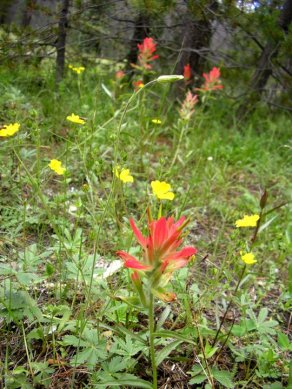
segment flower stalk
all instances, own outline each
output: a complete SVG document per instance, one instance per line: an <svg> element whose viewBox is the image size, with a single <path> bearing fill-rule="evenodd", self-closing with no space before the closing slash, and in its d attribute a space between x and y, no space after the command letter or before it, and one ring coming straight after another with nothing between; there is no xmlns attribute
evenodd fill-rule
<svg viewBox="0 0 292 389"><path fill-rule="evenodd" d="M148 319L149 327L149 343L150 355L152 370L152 379L153 389L157 389L157 369L155 351L155 337L154 333L155 329L154 308L154 297L152 292L150 292L149 299Z"/></svg>

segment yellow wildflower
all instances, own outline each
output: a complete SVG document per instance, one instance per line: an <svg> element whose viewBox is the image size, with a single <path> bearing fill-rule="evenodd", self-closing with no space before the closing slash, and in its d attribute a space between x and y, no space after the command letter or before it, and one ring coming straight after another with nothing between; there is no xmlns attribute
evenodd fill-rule
<svg viewBox="0 0 292 389"><path fill-rule="evenodd" d="M74 67L73 65L68 65L68 69L69 68L74 72L78 74L81 74L85 69L86 68L82 66L78 67Z"/></svg>
<svg viewBox="0 0 292 389"><path fill-rule="evenodd" d="M66 169L67 168L62 167L62 165L61 161L54 159L53 158L50 162L50 164L48 165L55 173L59 175L63 175L65 173Z"/></svg>
<svg viewBox="0 0 292 389"><path fill-rule="evenodd" d="M85 67L81 66L80 67L76 67L72 69L75 73L80 74L85 70Z"/></svg>
<svg viewBox="0 0 292 389"><path fill-rule="evenodd" d="M169 200L173 200L175 196L173 192L170 190L172 190L170 184L166 183L165 181L161 182L157 180L151 182L151 185L153 193L157 198L161 200L165 199Z"/></svg>
<svg viewBox="0 0 292 389"><path fill-rule="evenodd" d="M13 123L15 124L4 125L4 126L0 131L0 137L7 137L12 136L17 132L19 131L20 125L19 123Z"/></svg>
<svg viewBox="0 0 292 389"><path fill-rule="evenodd" d="M255 260L255 258L254 254L250 252L251 253L242 254L242 252L240 252L242 261L246 264L249 265L253 264L257 262L257 260Z"/></svg>
<svg viewBox="0 0 292 389"><path fill-rule="evenodd" d="M237 228L238 227L256 227L257 223L257 222L259 219L259 215L255 214L256 215L249 215L251 216L245 215L244 215L243 219L241 219L237 220L235 224Z"/></svg>
<svg viewBox="0 0 292 389"><path fill-rule="evenodd" d="M73 112L71 115L66 117L67 120L77 124L84 124L85 122L86 121L82 119L78 116L80 115L75 115Z"/></svg>
<svg viewBox="0 0 292 389"><path fill-rule="evenodd" d="M128 169L122 168L121 170L120 166L118 166L114 168L114 172L117 178L121 180L124 183L132 183L134 180L133 176L130 175L130 170Z"/></svg>
<svg viewBox="0 0 292 389"><path fill-rule="evenodd" d="M151 120L152 122L152 123L156 124L160 124L163 122L159 119L156 118Z"/></svg>

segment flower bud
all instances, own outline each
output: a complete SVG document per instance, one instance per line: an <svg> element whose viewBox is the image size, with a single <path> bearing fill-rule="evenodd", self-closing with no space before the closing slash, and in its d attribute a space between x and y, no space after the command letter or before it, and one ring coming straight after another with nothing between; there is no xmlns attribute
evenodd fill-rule
<svg viewBox="0 0 292 389"><path fill-rule="evenodd" d="M163 76L159 76L156 81L159 83L163 83L174 82L185 79L184 78L184 76L180 75L161 75Z"/></svg>

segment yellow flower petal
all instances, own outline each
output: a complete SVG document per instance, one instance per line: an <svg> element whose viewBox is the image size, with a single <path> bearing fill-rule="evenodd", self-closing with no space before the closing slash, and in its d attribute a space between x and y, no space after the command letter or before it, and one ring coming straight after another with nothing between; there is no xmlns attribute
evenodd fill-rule
<svg viewBox="0 0 292 389"><path fill-rule="evenodd" d="M251 216L245 215L244 215L243 219L240 219L235 222L236 227L256 227L257 223L257 222L259 219L259 215L255 214L256 215L249 215Z"/></svg>
<svg viewBox="0 0 292 389"><path fill-rule="evenodd" d="M156 124L160 124L163 122L159 119L152 119L152 121L151 119L152 123Z"/></svg>
<svg viewBox="0 0 292 389"><path fill-rule="evenodd" d="M78 74L81 74L85 69L86 68L82 66L78 67L74 67L73 65L68 65L68 69L69 68L74 72Z"/></svg>
<svg viewBox="0 0 292 389"><path fill-rule="evenodd" d="M4 125L3 129L0 130L0 137L7 137L12 136L17 132L19 131L20 125L19 123L13 123L15 124Z"/></svg>
<svg viewBox="0 0 292 389"><path fill-rule="evenodd" d="M66 117L67 120L77 124L84 124L85 122L86 121L82 119L78 116L80 115L75 115L73 112L71 115Z"/></svg>
<svg viewBox="0 0 292 389"><path fill-rule="evenodd" d="M122 181L124 183L132 183L134 180L133 176L131 176L130 171L129 169L122 168L121 170L120 166L116 166L113 170L114 173L116 177Z"/></svg>
<svg viewBox="0 0 292 389"><path fill-rule="evenodd" d="M65 173L66 169L67 168L62 167L62 165L61 161L54 159L52 159L49 164L48 166L57 174L59 175L63 175Z"/></svg>
<svg viewBox="0 0 292 389"><path fill-rule="evenodd" d="M174 194L171 190L171 188L170 184L166 183L165 181L161 182L157 180L151 182L151 186L153 191L153 193L157 198L162 200L165 199L169 200L173 200L175 196Z"/></svg>
<svg viewBox="0 0 292 389"><path fill-rule="evenodd" d="M254 254L250 252L251 253L247 253L243 255L241 255L242 262L243 261L245 264L249 265L253 264L257 262L257 260L255 260L255 258Z"/></svg>
<svg viewBox="0 0 292 389"><path fill-rule="evenodd" d="M130 170L128 169L124 169L124 167L121 171L120 175L119 177L122 182L127 183L132 183L134 180L132 176L130 174Z"/></svg>

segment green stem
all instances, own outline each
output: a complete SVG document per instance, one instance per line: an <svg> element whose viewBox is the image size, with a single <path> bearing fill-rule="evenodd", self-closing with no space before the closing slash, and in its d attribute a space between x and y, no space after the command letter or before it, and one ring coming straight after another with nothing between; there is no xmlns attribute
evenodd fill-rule
<svg viewBox="0 0 292 389"><path fill-rule="evenodd" d="M154 320L154 297L152 293L153 292L150 292L149 305L149 339L150 353L152 368L153 388L153 389L157 389L157 370L155 354L154 339L155 339L154 332L155 323Z"/></svg>
<svg viewBox="0 0 292 389"><path fill-rule="evenodd" d="M220 336L221 329L223 325L228 312L230 308L233 303L233 298L231 298L228 305L227 306L222 319L219 327L217 331L214 339L212 345L212 347L214 347L218 338L219 334ZM239 278L234 291L233 297L235 297L242 280L245 273L246 268L246 264L245 264L242 269L242 271Z"/></svg>
<svg viewBox="0 0 292 389"><path fill-rule="evenodd" d="M188 128L188 125L184 126L183 125L180 135L177 145L177 146L173 159L171 163L170 168L171 169L176 161L176 160L178 156L179 151L182 140L185 133Z"/></svg>

